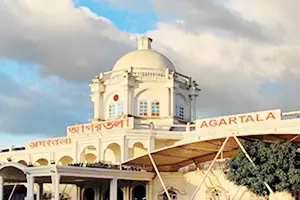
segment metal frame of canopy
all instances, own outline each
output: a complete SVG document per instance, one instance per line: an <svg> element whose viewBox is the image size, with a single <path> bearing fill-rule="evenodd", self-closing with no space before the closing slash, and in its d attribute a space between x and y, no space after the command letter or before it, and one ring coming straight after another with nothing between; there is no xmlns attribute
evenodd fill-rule
<svg viewBox="0 0 300 200"><path fill-rule="evenodd" d="M142 166L145 170L151 171L154 169L165 192L167 196L168 200L172 200L161 175L161 171L173 171L177 170L185 165L186 166L193 163L199 163L213 160L212 161L203 178L195 190L190 200L194 200L194 199L205 180L211 171L213 166L219 157L221 155L226 158L233 156L240 148L255 168L256 166L251 158L244 148L239 138L243 140L258 139L268 143L272 143L279 140L288 141L299 144L300 146L300 134L290 133L283 134L283 133L278 134L274 133L266 134L256 134L240 135L233 133L231 135L203 140L196 141L175 145L157 150L133 159L123 162L124 165ZM270 193L274 193L272 189L265 181L265 185Z"/></svg>

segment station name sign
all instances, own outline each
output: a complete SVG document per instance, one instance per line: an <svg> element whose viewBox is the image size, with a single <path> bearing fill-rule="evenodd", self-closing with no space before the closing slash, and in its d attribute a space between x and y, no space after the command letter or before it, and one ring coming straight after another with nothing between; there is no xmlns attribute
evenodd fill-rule
<svg viewBox="0 0 300 200"><path fill-rule="evenodd" d="M32 148L47 147L54 147L58 146L71 144L72 142L71 138L64 137L66 138L57 138L45 140L39 141L34 141L30 142L28 146L30 147L28 148Z"/></svg>
<svg viewBox="0 0 300 200"><path fill-rule="evenodd" d="M214 128L231 127L237 125L246 125L262 123L266 122L271 121L281 120L281 112L278 108L278 110L272 110L259 112L251 113L236 115L227 116L214 118L199 120L196 122L197 128L203 129L208 128Z"/></svg>
<svg viewBox="0 0 300 200"><path fill-rule="evenodd" d="M72 126L67 127L67 133L68 135L79 134L91 134L98 133L102 131L105 131L117 129L128 127L129 120L127 119L121 119L119 120L111 121L95 123L85 124L78 125Z"/></svg>

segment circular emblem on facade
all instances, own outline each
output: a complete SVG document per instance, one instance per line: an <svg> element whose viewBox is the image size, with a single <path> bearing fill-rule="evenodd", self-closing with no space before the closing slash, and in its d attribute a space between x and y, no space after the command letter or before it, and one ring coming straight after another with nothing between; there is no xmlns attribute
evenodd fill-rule
<svg viewBox="0 0 300 200"><path fill-rule="evenodd" d="M116 101L118 101L119 97L117 94L113 96L113 100Z"/></svg>

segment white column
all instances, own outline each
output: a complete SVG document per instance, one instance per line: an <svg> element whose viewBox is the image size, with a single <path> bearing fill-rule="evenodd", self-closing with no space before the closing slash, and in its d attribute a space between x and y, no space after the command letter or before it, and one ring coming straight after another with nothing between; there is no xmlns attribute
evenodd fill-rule
<svg viewBox="0 0 300 200"><path fill-rule="evenodd" d="M129 113L129 89L127 85L124 87L124 100L123 109L124 109L123 111L125 115L128 115Z"/></svg>
<svg viewBox="0 0 300 200"><path fill-rule="evenodd" d="M0 176L0 200L3 200L3 196L4 196L3 192L5 192L3 190L4 180L2 176Z"/></svg>
<svg viewBox="0 0 300 200"><path fill-rule="evenodd" d="M130 189L128 185L128 183L127 181L125 188L124 186L124 190L123 199L126 200L130 200Z"/></svg>
<svg viewBox="0 0 300 200"><path fill-rule="evenodd" d="M26 176L27 178L27 193L26 200L34 200L34 177L32 175L28 175Z"/></svg>
<svg viewBox="0 0 300 200"><path fill-rule="evenodd" d="M147 191L146 195L146 199L149 200L153 200L154 199L153 196L153 182L155 181L152 180L147 183L146 191Z"/></svg>
<svg viewBox="0 0 300 200"><path fill-rule="evenodd" d="M60 192L60 175L56 174L53 174L51 178L52 178L52 191L54 194L53 193L54 197L54 200L60 200L59 194Z"/></svg>
<svg viewBox="0 0 300 200"><path fill-rule="evenodd" d="M110 183L110 200L117 200L118 183L118 182L117 178L115 178L111 180Z"/></svg>
<svg viewBox="0 0 300 200"><path fill-rule="evenodd" d="M170 106L170 116L174 116L174 87L169 88L170 90L169 100Z"/></svg>

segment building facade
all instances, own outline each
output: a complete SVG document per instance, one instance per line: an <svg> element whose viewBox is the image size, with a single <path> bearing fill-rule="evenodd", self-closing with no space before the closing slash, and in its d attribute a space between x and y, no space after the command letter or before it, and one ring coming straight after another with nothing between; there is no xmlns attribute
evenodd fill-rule
<svg viewBox="0 0 300 200"><path fill-rule="evenodd" d="M42 167L66 166L80 164L84 166L95 163L120 164L125 161L145 154L161 148L204 138L211 138L234 131L248 132L253 131L267 132L275 127L279 130L300 133L299 119L283 120L281 110L274 110L219 118L196 120L196 100L200 92L198 85L192 78L177 72L171 61L163 55L155 51L151 47L152 39L142 36L137 39L138 49L125 55L118 60L110 72L102 72L91 80L91 100L94 105L94 116L89 123L72 125L66 128L66 137L61 137L29 142L23 147L13 147L1 150L0 157L0 162L4 164L11 163L18 163L26 166L35 167L40 166L39 170L49 170ZM119 192L115 194L110 193L111 198L131 200L154 199L167 199L157 177L149 180L150 175L145 174L145 180L131 179L124 171L123 179L116 183ZM226 181L222 173L222 162L213 171L206 182L206 188L199 191L197 199L259 199L244 188L239 188ZM78 190L78 184L62 184L56 191L71 199L108 199L109 187L115 187L112 183L101 177L96 181L82 180ZM162 173L172 199L189 199L192 191L199 180L203 175L203 171L194 169L169 173ZM49 183L42 185L43 193L53 193L55 187ZM37 194L42 192L37 187L31 192ZM106 173L95 171L86 171L85 173ZM34 170L23 169L34 174ZM74 177L79 172L72 172ZM54 168L58 171L64 168Z"/></svg>

